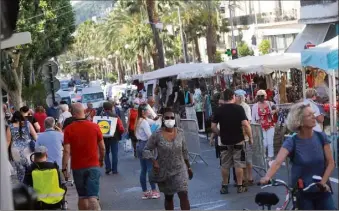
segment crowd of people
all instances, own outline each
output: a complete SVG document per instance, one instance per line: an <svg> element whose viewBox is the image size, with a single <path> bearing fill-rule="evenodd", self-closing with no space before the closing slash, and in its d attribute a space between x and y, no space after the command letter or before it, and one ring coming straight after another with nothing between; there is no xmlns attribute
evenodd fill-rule
<svg viewBox="0 0 339 211"><path fill-rule="evenodd" d="M41 106L37 106L34 113L27 105L14 112L10 112L5 104L3 108L7 122L6 131L9 154L9 160L16 174L18 181L34 187L33 183L38 182L34 177L32 172L37 169L57 169L57 173L51 170L53 175L60 179L60 186L48 190L58 193L56 197L64 196L67 189L61 184L71 176L68 170L70 161L74 181L79 198L78 209L100 210L99 199L100 180L101 174L100 168L104 168L107 175L119 174L118 161L119 142L127 133L131 140L134 151L133 156L140 161L140 182L142 199L159 199L161 191L164 195L164 206L166 210L174 210L173 198L176 193L180 200L180 206L182 210L189 210L190 206L188 194L188 181L193 178L193 172L190 165L187 146L183 128L180 128L180 113L184 109L174 106L158 109L153 96L146 99L140 93L128 110L126 123L115 103L108 101L104 103L100 111L93 109L92 105L88 102L86 110L81 103L75 103L70 106L63 102L56 104L46 110ZM330 187L329 178L334 167L334 162L330 146L326 136L318 130L318 123L322 121L320 113L312 106L314 94L314 90L307 90L308 99L301 103L296 104L292 107L287 119L287 127L297 134L284 142L277 156L274 156L273 139L277 108L273 103L267 100L267 93L263 90L259 90L256 94L257 102L251 108L246 102L245 91L226 89L222 91L218 88L212 97L212 133L211 145L216 145L220 161L222 181L220 194L229 194L230 172L233 167L233 177L238 193L244 193L254 182L252 175L252 147L254 143L250 123L259 123L262 129L264 146L267 151L267 157L270 162L270 168L265 176L261 180L262 185L268 183L277 171L287 156L293 155L292 180L294 184L301 178L306 186L312 182L312 175L323 176L319 186L322 192L314 191L310 194L300 194L301 208L306 209L335 209ZM98 124L92 122L95 115L112 117L118 119L113 137L104 137ZM54 197L45 199L41 196L39 205L57 201ZM183 100L190 106L199 106L194 104L194 97L187 96ZM41 195L47 191L39 189ZM150 183L147 188L147 176ZM157 126L159 119L161 124Z"/></svg>

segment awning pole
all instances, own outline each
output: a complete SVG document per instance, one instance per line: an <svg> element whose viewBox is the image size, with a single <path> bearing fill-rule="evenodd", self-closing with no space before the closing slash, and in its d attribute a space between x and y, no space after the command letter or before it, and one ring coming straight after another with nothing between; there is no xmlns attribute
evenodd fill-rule
<svg viewBox="0 0 339 211"><path fill-rule="evenodd" d="M302 84L303 96L303 100L307 99L306 98L306 68L304 67L301 69L302 73Z"/></svg>

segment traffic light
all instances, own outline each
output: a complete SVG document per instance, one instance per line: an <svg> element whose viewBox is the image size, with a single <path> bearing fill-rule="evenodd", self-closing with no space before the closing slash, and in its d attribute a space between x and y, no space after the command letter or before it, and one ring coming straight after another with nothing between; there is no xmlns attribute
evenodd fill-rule
<svg viewBox="0 0 339 211"><path fill-rule="evenodd" d="M225 53L226 55L231 56L231 49L227 49Z"/></svg>
<svg viewBox="0 0 339 211"><path fill-rule="evenodd" d="M239 58L238 57L238 53L236 48L234 48L231 50L232 60Z"/></svg>

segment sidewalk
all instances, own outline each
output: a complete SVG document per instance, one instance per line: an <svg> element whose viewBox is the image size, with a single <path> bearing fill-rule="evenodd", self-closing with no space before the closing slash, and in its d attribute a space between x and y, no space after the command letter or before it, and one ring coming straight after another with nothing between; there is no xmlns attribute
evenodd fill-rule
<svg viewBox="0 0 339 211"><path fill-rule="evenodd" d="M67 188L66 200L68 203L68 209L71 210L78 210L78 204L77 206L78 201L78 197L77 192L74 184L73 186L68 185Z"/></svg>

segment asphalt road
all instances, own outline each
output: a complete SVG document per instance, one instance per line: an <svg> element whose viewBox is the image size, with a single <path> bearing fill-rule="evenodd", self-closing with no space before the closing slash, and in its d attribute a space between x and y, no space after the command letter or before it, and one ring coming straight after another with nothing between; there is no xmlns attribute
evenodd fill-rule
<svg viewBox="0 0 339 211"><path fill-rule="evenodd" d="M208 166L201 162L192 165L194 177L189 184L189 196L191 209L200 210L241 210L245 208L250 209L259 209L254 201L255 195L262 190L257 186L250 187L247 193L240 194L236 193L236 188L231 185L229 189L230 193L226 195L220 195L221 178L219 166L219 161L215 157L214 147L209 146L206 139L200 139L201 145L202 156L208 164ZM141 189L139 181L139 174L140 170L139 161L133 157L131 152L125 153L121 144L119 155L119 175L104 175L101 180L101 191L100 200L104 210L157 210L164 209L164 198L162 194L161 199L141 200ZM282 205L285 198L285 191L283 187L270 187L263 191L267 191L276 193L279 197L280 201L278 205ZM287 181L287 174L286 167L282 167L275 177ZM332 183L334 191L333 197L338 208L338 181ZM175 207L179 210L179 199L175 196ZM338 180L338 170L336 169L332 177ZM254 173L254 179L259 180L260 176Z"/></svg>

